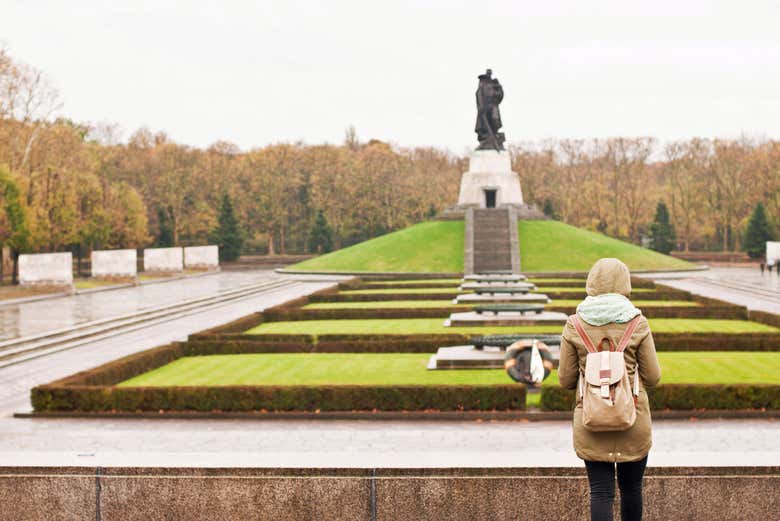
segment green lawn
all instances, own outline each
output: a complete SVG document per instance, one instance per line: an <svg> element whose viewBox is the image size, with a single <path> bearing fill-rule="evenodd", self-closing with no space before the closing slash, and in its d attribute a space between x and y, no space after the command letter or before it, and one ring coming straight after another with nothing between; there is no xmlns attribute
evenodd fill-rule
<svg viewBox="0 0 780 521"><path fill-rule="evenodd" d="M426 369L429 354L366 354L337 353L333 354L255 354L184 357L164 366L121 383L120 386L250 385L317 385L332 384L371 385L500 384L512 382L503 370L448 370L430 371ZM663 353L658 355L662 368L662 383L780 383L780 353L756 352L677 352ZM554 371L543 385L557 385L557 375ZM538 401L538 396L532 396L529 401Z"/></svg>
<svg viewBox="0 0 780 521"><path fill-rule="evenodd" d="M444 327L442 318L424 319L359 319L291 321L269 322L248 330L248 334L425 334L472 333L479 334L508 333L560 333L562 325L544 325L536 326ZM780 329L758 323L741 320L699 319L669 319L660 318L648 320L654 332L681 333L689 332L712 333L756 333L767 332L778 333Z"/></svg>
<svg viewBox="0 0 780 521"><path fill-rule="evenodd" d="M597 259L604 257L617 257L627 264L630 269L681 269L693 267L690 263L597 233L574 227L558 221L520 221L519 226L519 234L522 268L524 272L551 271L588 271Z"/></svg>
<svg viewBox="0 0 780 521"><path fill-rule="evenodd" d="M78 279L74 281L74 286L77 290L90 289L101 287L114 286L116 285L127 284L131 281L125 281L93 279Z"/></svg>
<svg viewBox="0 0 780 521"><path fill-rule="evenodd" d="M402 309L452 307L458 307L471 308L474 304L453 304L451 300L394 300L392 301L341 302L331 302L313 303L305 305L302 309L381 309L385 308ZM633 300L634 305L640 308L647 307L697 307L701 305L692 301L668 301L652 300L648 301L638 300ZM553 300L550 306L575 306L581 302L581 300Z"/></svg>
<svg viewBox="0 0 780 521"><path fill-rule="evenodd" d="M463 272L464 232L464 221L433 221L422 223L321 256L310 259L294 265L292 269L319 271L382 272Z"/></svg>

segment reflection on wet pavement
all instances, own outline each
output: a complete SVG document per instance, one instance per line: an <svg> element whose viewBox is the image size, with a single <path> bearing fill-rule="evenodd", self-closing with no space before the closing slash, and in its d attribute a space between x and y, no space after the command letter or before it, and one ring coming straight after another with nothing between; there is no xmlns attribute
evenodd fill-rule
<svg viewBox="0 0 780 521"><path fill-rule="evenodd" d="M273 271L248 271L246 272L226 272L197 277L100 292L37 301L25 303L0 306L0 341L58 329L90 321L123 315L163 305L171 304L211 295L253 284L274 276Z"/></svg>

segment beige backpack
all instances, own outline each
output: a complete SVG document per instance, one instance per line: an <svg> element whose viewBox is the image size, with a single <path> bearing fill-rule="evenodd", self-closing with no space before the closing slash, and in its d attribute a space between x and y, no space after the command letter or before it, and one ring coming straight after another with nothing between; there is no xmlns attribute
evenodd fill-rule
<svg viewBox="0 0 780 521"><path fill-rule="evenodd" d="M582 399L582 416L584 427L588 430L597 432L626 430L634 425L636 418L636 405L639 392L639 373L637 365L633 386L633 393L630 385L623 354L637 326L641 315L638 315L630 321L617 347L610 338L604 337L598 345L602 348L606 342L608 349L600 351L594 346L590 338L584 330L576 313L573 317L573 323L588 352L586 360L585 371L579 378L579 392Z"/></svg>

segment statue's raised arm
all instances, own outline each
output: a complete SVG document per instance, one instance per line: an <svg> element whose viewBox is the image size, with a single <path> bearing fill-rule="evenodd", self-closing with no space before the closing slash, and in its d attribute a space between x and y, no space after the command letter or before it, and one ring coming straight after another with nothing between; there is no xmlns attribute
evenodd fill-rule
<svg viewBox="0 0 780 521"><path fill-rule="evenodd" d="M487 69L486 73L479 76L479 82L476 94L477 111L478 111L475 131L478 135L479 145L478 150L491 149L499 151L504 150L505 137L503 132L499 132L502 124L498 105L502 102L504 94L502 86L497 79L493 78L491 69Z"/></svg>

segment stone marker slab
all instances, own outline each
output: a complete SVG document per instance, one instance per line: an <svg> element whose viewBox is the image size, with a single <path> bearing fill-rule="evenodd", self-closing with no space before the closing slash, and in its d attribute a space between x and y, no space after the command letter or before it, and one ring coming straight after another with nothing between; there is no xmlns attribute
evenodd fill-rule
<svg viewBox="0 0 780 521"><path fill-rule="evenodd" d="M144 250L144 271L171 272L179 272L183 271L183 249L180 247L171 247L169 248L148 248Z"/></svg>
<svg viewBox="0 0 780 521"><path fill-rule="evenodd" d="M96 250L91 253L91 273L92 277L110 277L133 278L137 276L137 253L135 249L123 249L119 250Z"/></svg>
<svg viewBox="0 0 780 521"><path fill-rule="evenodd" d="M429 360L427 368L431 370L462 369L503 369L506 350L498 347L487 346L482 349L477 349L471 345L440 347L437 351ZM555 366L560 353L560 346L548 346L553 358Z"/></svg>
<svg viewBox="0 0 780 521"><path fill-rule="evenodd" d="M524 289L533 290L537 287L532 283L517 281L509 281L505 282L501 281L493 282L469 281L471 282L465 282L461 284L460 289L465 291L470 290L488 290L495 289L499 290L503 289L507 290L516 289L520 290Z"/></svg>
<svg viewBox="0 0 780 521"><path fill-rule="evenodd" d="M512 294L483 294L468 293L459 295L452 303L461 304L467 303L472 304L497 303L537 303L548 304L550 300L547 295L538 293Z"/></svg>
<svg viewBox="0 0 780 521"><path fill-rule="evenodd" d="M527 276L520 274L514 275L467 275L463 277L464 281L493 282L508 282L506 283L516 282L527 281Z"/></svg>
<svg viewBox="0 0 780 521"><path fill-rule="evenodd" d="M557 324L564 325L568 319L568 315L558 312L527 313L513 312L503 312L499 314L487 313L478 313L472 311L466 312L452 313L448 321L450 326L454 327L471 326L523 326Z"/></svg>
<svg viewBox="0 0 780 521"><path fill-rule="evenodd" d="M207 246L193 246L184 248L184 268L190 268L216 270L219 266L219 248L215 245Z"/></svg>
<svg viewBox="0 0 780 521"><path fill-rule="evenodd" d="M19 280L21 285L73 285L72 260L72 254L69 252L61 253L25 254L19 255Z"/></svg>

